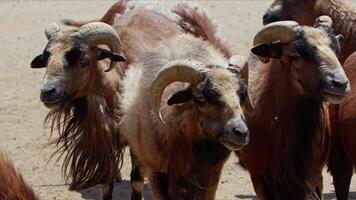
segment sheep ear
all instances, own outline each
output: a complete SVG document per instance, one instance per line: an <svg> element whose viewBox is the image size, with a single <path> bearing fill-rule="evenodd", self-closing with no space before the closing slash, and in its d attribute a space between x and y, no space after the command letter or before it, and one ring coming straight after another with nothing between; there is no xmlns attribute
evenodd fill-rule
<svg viewBox="0 0 356 200"><path fill-rule="evenodd" d="M192 98L192 92L190 88L187 88L176 92L169 97L167 103L167 104L171 106L171 105L183 103L190 101Z"/></svg>
<svg viewBox="0 0 356 200"><path fill-rule="evenodd" d="M283 54L283 50L282 46L280 42L274 42L272 43L262 43L257 45L251 49L252 53L253 53L258 56L264 58L281 58ZM264 61L260 59L262 58L259 59L262 61Z"/></svg>
<svg viewBox="0 0 356 200"><path fill-rule="evenodd" d="M33 68L45 68L46 66L46 62L43 58L42 54L41 54L37 56L32 60L32 61L30 65L32 69Z"/></svg>
<svg viewBox="0 0 356 200"><path fill-rule="evenodd" d="M98 48L97 53L97 60L101 60L107 58L108 58L112 61L119 62L125 62L127 59L123 56L117 53L104 49Z"/></svg>
<svg viewBox="0 0 356 200"><path fill-rule="evenodd" d="M341 34L338 34L336 37L336 38L340 44L343 40L344 38L345 37Z"/></svg>

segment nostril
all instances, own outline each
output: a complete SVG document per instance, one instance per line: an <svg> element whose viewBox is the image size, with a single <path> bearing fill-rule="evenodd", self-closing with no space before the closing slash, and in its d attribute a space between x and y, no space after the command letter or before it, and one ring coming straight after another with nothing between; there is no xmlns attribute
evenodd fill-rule
<svg viewBox="0 0 356 200"><path fill-rule="evenodd" d="M42 89L41 92L43 94L49 96L55 93L56 93L56 89L53 87L49 87L51 88Z"/></svg>
<svg viewBox="0 0 356 200"><path fill-rule="evenodd" d="M247 131L243 131L238 128L233 128L233 133L240 137L244 137L243 138L247 136Z"/></svg>
<svg viewBox="0 0 356 200"><path fill-rule="evenodd" d="M346 88L348 84L348 82L346 81L341 81L333 79L332 81L331 79L331 83L335 86L337 87Z"/></svg>

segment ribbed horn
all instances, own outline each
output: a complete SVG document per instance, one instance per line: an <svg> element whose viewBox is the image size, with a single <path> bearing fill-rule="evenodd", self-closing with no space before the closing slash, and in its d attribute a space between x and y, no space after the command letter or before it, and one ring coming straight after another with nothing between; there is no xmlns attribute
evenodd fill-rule
<svg viewBox="0 0 356 200"><path fill-rule="evenodd" d="M59 26L55 23L52 23L48 25L45 29L45 34L48 40L52 37L53 37L59 33L60 31L60 30Z"/></svg>
<svg viewBox="0 0 356 200"><path fill-rule="evenodd" d="M80 27L78 31L74 33L73 34L72 36L76 37L84 41L90 45L91 46L103 45L107 45L110 49L112 51L116 53L120 53L121 51L121 42L119 37L115 29L111 26L105 23L101 22L93 22L84 25ZM111 61L110 66L106 71L109 71L115 66L116 62Z"/></svg>
<svg viewBox="0 0 356 200"><path fill-rule="evenodd" d="M187 82L193 85L198 84L209 70L205 65L200 62L193 60L187 60L178 60L172 61L164 65L156 75L153 80L151 87L150 93L151 97L151 103L152 109L155 115L164 123L160 110L161 100L164 91L167 86L173 82L179 81L180 82Z"/></svg>
<svg viewBox="0 0 356 200"><path fill-rule="evenodd" d="M279 21L267 25L261 30L257 33L254 39L254 46L263 43L269 43L277 41L279 41L282 43L287 43L291 42L295 35L295 28L299 26L297 22L293 21Z"/></svg>

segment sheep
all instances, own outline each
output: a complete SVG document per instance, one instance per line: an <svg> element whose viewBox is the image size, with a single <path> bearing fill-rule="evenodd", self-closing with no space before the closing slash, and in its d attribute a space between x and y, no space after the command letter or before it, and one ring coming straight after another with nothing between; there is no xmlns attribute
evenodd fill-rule
<svg viewBox="0 0 356 200"><path fill-rule="evenodd" d="M343 64L345 61L344 67L351 66L355 56L349 56L356 50L355 45L356 37L355 32L356 10L348 5L343 0L305 1L300 1L276 0L266 12L263 18L264 24L279 20L288 19L292 19L297 21L300 23L311 25L314 18L320 13L329 15L335 22L333 26L336 33L340 33L345 36L341 45L341 53L339 59ZM347 199L351 179L353 172L353 168L356 164L355 160L351 161L350 159L355 155L350 148L350 141L356 142L356 139L352 137L352 134L348 134L348 131L353 130L350 126L352 119L356 119L356 115L355 117L352 110L356 109L352 104L346 102L339 105L330 105L329 107L331 128L331 148L328 163L328 169L333 177L336 195L338 199ZM352 70L347 69L346 73L352 84L354 75L353 77ZM352 94L347 98L347 102L356 101L352 91ZM347 65L345 59L349 60Z"/></svg>
<svg viewBox="0 0 356 200"><path fill-rule="evenodd" d="M242 163L250 173L255 191L259 199L322 199L322 169L326 161L329 149L329 131L327 102L337 104L341 103L350 91L350 84L337 58L339 40L331 31L331 19L325 15L316 19L315 27L301 26L296 21L284 21L271 23L258 32L254 39L254 45L248 66L250 71L249 90L251 100L254 106L253 112L245 112L247 123L251 134L250 143L245 147L236 153Z"/></svg>
<svg viewBox="0 0 356 200"><path fill-rule="evenodd" d="M240 103L246 94L246 88L240 80L240 74L234 69L229 70L229 60L214 46L208 42L187 33L162 41L158 48L147 52L129 67L122 83L122 91L119 105L120 125L120 132L140 162L141 175L148 177L150 190L154 199L214 199L215 194L223 164L230 154L231 150L238 150L248 143L249 138L248 129L245 123ZM143 183L137 184L138 190L143 187Z"/></svg>
<svg viewBox="0 0 356 200"><path fill-rule="evenodd" d="M201 24L198 22L205 21L201 19L206 19L206 14L197 12L197 10L196 9L192 9L188 12L179 8L178 8L176 13L182 18L179 22L181 26L181 28L187 32L192 32L192 29L194 35L201 37L207 40L209 40L216 41L216 37L214 40L214 35L216 35L216 31L213 29L209 29L210 32L206 33L200 31L207 27L212 27L211 25ZM327 19L319 18L318 23L324 26L326 25L330 26L332 22L326 18ZM254 57L252 57L249 62L250 66L253 70L250 71L255 71L254 68L257 64L256 63L257 59L254 59ZM250 88L254 88L255 83L250 83L251 82L248 83ZM253 112L253 111L251 107L246 110L249 112ZM252 77L255 76L254 73L251 72ZM254 92L252 92L250 96L253 97ZM338 40L341 37L337 37ZM246 80L249 80L247 76ZM254 82L258 81L256 80L256 78ZM324 143L327 144L327 141ZM328 29L330 28L325 27ZM256 96L255 98L252 99L256 99ZM238 152L235 153L239 154ZM338 47L338 45L335 46ZM211 36L206 36L209 35ZM346 99L345 102L347 101ZM353 140L348 140L351 141Z"/></svg>
<svg viewBox="0 0 356 200"><path fill-rule="evenodd" d="M265 25L272 22L276 21L285 20L293 20L297 22L302 25L313 25L315 19L320 15L327 15L331 17L334 22L333 27L336 33L343 35L345 38L341 44L342 48L341 54L339 58L342 64L350 54L356 50L356 10L349 5L343 0L275 0L265 13L263 17L263 22Z"/></svg>
<svg viewBox="0 0 356 200"><path fill-rule="evenodd" d="M101 20L104 22L95 22L87 24L75 31L61 31L57 25L53 24L47 27L45 31L48 41L43 53L35 57L31 63L31 68L47 68L42 85L40 98L44 105L50 109L45 121L51 126L51 133L58 132L59 136L54 143L58 146L57 153L64 157L63 170L67 179L71 179L70 189L82 189L98 184L108 184L117 176L122 157L122 152L125 141L120 137L117 126L116 105L120 97L119 90L122 77L128 65L147 49L155 47L161 40L177 35L181 32L175 23L164 16L151 10L137 9L125 12L112 26L108 25L113 15L112 13L125 11L125 1L118 1ZM111 199L112 185L103 187L104 199ZM104 49L98 45L107 45L111 50ZM106 58L111 62L107 62Z"/></svg>
<svg viewBox="0 0 356 200"><path fill-rule="evenodd" d="M335 121L334 128L332 134L332 143L331 151L328 163L328 168L331 173L333 177L334 184L336 196L338 200L346 200L348 199L350 183L356 164L356 152L354 147L356 141L355 132L354 134L356 119L356 114L355 112L356 108L354 103L356 100L356 94L353 89L352 92L338 108L335 114ZM351 83L351 87L355 88L356 86L355 66L356 60L356 53L352 53L346 60L343 67Z"/></svg>
<svg viewBox="0 0 356 200"><path fill-rule="evenodd" d="M12 163L7 157L4 153L0 152L0 199L5 200L38 200L38 198L31 187L25 182L21 174L18 173Z"/></svg>

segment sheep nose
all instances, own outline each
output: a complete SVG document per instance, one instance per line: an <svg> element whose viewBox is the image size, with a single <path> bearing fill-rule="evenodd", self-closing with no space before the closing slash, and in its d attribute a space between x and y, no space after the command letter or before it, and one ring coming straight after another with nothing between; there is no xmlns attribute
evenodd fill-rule
<svg viewBox="0 0 356 200"><path fill-rule="evenodd" d="M263 25L266 25L273 22L280 21L280 17L278 15L267 11L263 16Z"/></svg>
<svg viewBox="0 0 356 200"><path fill-rule="evenodd" d="M58 81L54 80L47 80L42 86L42 87L40 91L40 98L42 102L48 103L56 101L61 97L61 93L59 89L59 85Z"/></svg>
<svg viewBox="0 0 356 200"><path fill-rule="evenodd" d="M41 92L40 97L42 101L45 101L52 98L56 93L56 88L53 86L49 86L41 88Z"/></svg>
<svg viewBox="0 0 356 200"><path fill-rule="evenodd" d="M236 137L240 139L245 144L247 144L249 141L249 130L246 124L244 119L241 119L237 121L236 120L234 126L232 128L232 132L235 136Z"/></svg>
<svg viewBox="0 0 356 200"><path fill-rule="evenodd" d="M344 89L346 89L348 86L349 82L346 78L342 77L337 77L333 79L332 78L331 82L334 86Z"/></svg>
<svg viewBox="0 0 356 200"><path fill-rule="evenodd" d="M244 128L238 127L234 127L232 130L235 135L242 138L246 138L247 137L249 132L248 133L248 129L243 127Z"/></svg>
<svg viewBox="0 0 356 200"><path fill-rule="evenodd" d="M56 92L56 89L53 87L46 87L48 88L43 88L41 89L41 93L46 96L50 96Z"/></svg>

